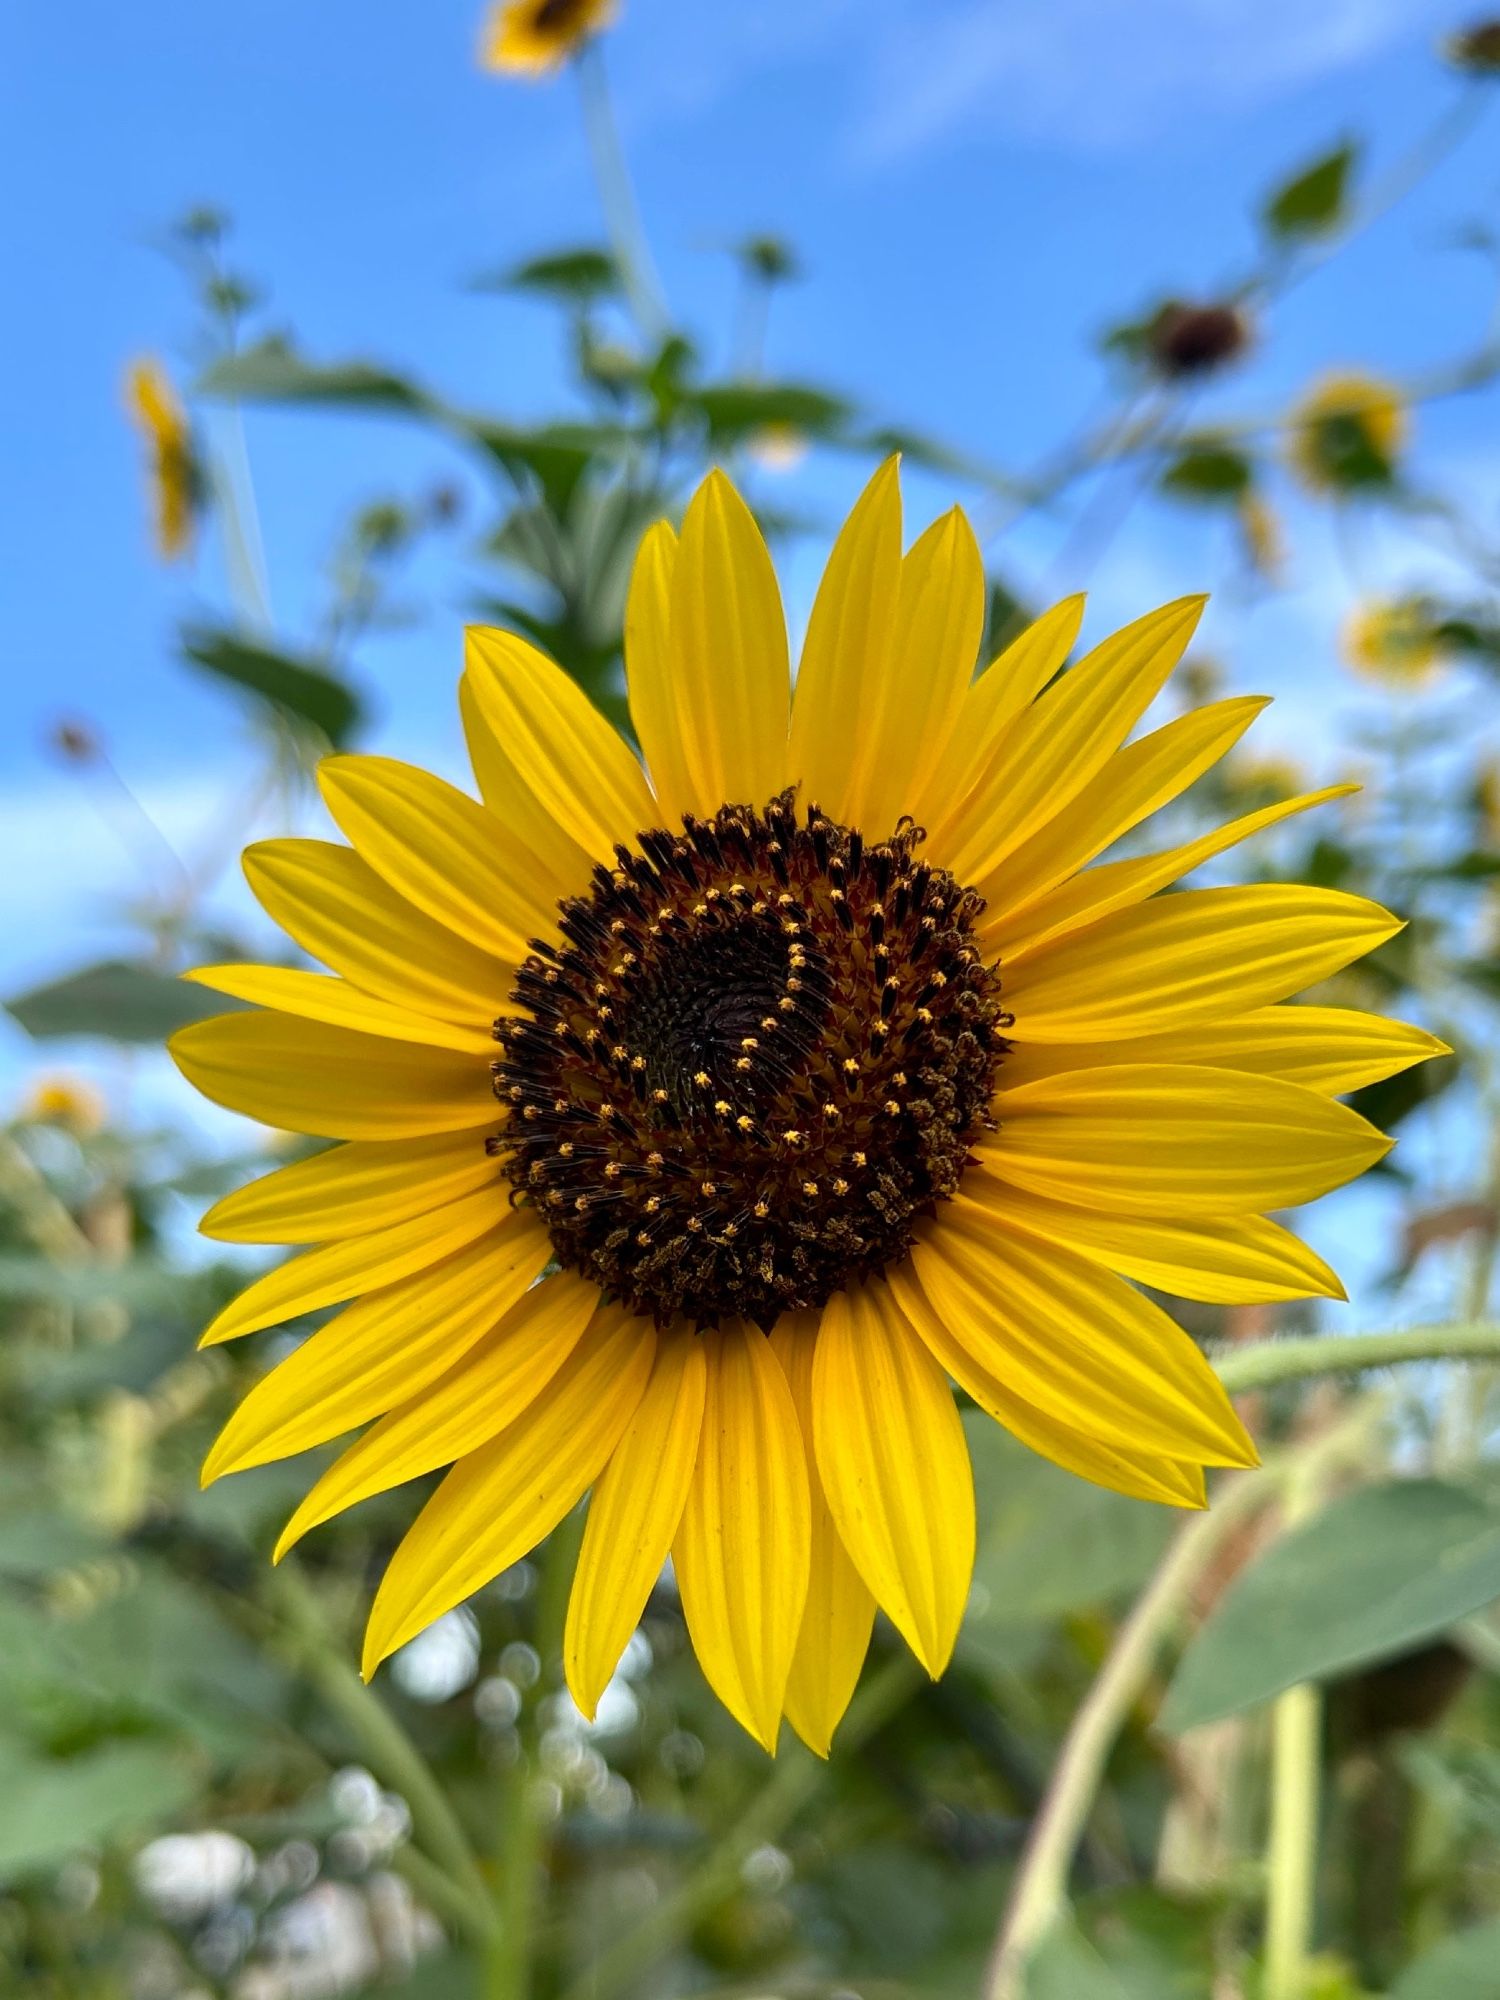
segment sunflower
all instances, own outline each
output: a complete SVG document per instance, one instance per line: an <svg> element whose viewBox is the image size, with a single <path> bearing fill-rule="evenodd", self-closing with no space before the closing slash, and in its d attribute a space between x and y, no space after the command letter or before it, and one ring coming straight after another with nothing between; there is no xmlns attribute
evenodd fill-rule
<svg viewBox="0 0 1500 2000"><path fill-rule="evenodd" d="M976 1514L954 1384L1034 1449L1090 1481L1169 1506L1202 1507L1205 1467L1251 1464L1255 1449L1198 1347L1139 1286L1214 1303L1343 1295L1331 1269L1267 1213L1322 1195L1382 1157L1389 1143L1335 1096L1441 1051L1426 1033L1340 1008L1279 1004L1389 938L1399 925L1357 895L1281 884L1155 893L1247 837L1353 787L1337 786L1260 808L1184 844L1086 868L1238 741L1264 701L1224 698L1127 742L1195 630L1201 599L1156 610L1067 668L1082 603L1057 605L970 684L986 606L980 550L957 509L904 549L896 463L879 470L839 535L814 603L793 695L782 606L768 548L730 482L711 473L674 530L651 528L633 569L625 638L630 711L645 767L563 671L507 631L471 630L460 699L481 802L414 767L374 755L335 755L319 768L324 800L348 844L279 838L248 849L247 875L266 912L335 975L242 964L191 975L257 1007L191 1025L171 1045L182 1072L213 1100L272 1124L341 1141L219 1201L202 1227L223 1241L320 1244L255 1281L206 1331L215 1343L353 1299L248 1393L210 1453L207 1478L302 1451L368 1424L295 1510L279 1548L365 1497L450 1465L386 1569L367 1627L365 1672L530 1550L592 1489L564 1638L570 1690L590 1715L670 1553L693 1646L725 1706L770 1749L782 1716L823 1753L858 1677L878 1602L934 1676L950 1656L970 1583Z"/></svg>
<svg viewBox="0 0 1500 2000"><path fill-rule="evenodd" d="M171 562L191 551L201 482L186 414L167 374L153 358L132 362L125 377L125 406L145 442L154 539L161 560Z"/></svg>
<svg viewBox="0 0 1500 2000"><path fill-rule="evenodd" d="M1348 665L1361 676L1407 693L1427 688L1440 676L1447 652L1429 607L1418 597L1372 600L1356 607L1345 622L1340 635L1341 650Z"/></svg>
<svg viewBox="0 0 1500 2000"><path fill-rule="evenodd" d="M1399 387L1386 379L1357 370L1331 372L1317 380L1292 410L1287 450L1292 469L1309 492L1324 493L1388 484L1409 435L1408 409Z"/></svg>
<svg viewBox="0 0 1500 2000"><path fill-rule="evenodd" d="M481 35L480 62L488 70L538 76L556 69L592 36L610 24L615 14L614 0L501 0L487 15Z"/></svg>

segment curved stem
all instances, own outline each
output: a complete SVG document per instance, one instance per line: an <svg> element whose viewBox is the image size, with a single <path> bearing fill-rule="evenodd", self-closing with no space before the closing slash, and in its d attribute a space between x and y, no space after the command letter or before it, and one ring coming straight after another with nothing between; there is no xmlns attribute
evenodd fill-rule
<svg viewBox="0 0 1500 2000"><path fill-rule="evenodd" d="M1425 1360L1500 1359L1500 1321L1475 1320L1421 1326L1396 1332L1347 1335L1336 1334L1266 1341L1210 1357L1222 1383L1234 1395L1291 1381Z"/></svg>
<svg viewBox="0 0 1500 2000"><path fill-rule="evenodd" d="M602 55L596 40L585 42L575 58L586 132L599 196L610 241L633 314L642 333L658 341L669 331L670 319L641 218L611 102Z"/></svg>

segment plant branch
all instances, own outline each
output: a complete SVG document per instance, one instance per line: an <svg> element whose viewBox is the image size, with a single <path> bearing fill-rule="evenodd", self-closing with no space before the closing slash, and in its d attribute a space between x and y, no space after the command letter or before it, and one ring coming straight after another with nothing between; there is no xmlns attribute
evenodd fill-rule
<svg viewBox="0 0 1500 2000"><path fill-rule="evenodd" d="M1500 1360L1500 1323L1489 1319L1430 1324L1399 1331L1345 1335L1333 1334L1260 1342L1210 1357L1220 1378L1231 1394L1241 1394L1287 1382L1424 1360Z"/></svg>

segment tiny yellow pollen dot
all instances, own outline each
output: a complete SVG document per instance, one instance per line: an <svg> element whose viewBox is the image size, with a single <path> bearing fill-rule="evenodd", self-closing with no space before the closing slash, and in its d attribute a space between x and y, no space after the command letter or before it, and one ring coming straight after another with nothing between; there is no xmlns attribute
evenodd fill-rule
<svg viewBox="0 0 1500 2000"><path fill-rule="evenodd" d="M759 1040L753 1036L746 1036L741 1039L740 1045L743 1050L754 1051L759 1048Z"/></svg>
<svg viewBox="0 0 1500 2000"><path fill-rule="evenodd" d="M700 1184L699 1191L701 1196L708 1199L712 1199L718 1193L717 1184L711 1181L705 1181Z"/></svg>
<svg viewBox="0 0 1500 2000"><path fill-rule="evenodd" d="M708 1072L704 1070L700 1070L694 1073L692 1080L696 1087L705 1088L711 1086L711 1078Z"/></svg>
<svg viewBox="0 0 1500 2000"><path fill-rule="evenodd" d="M664 1164L664 1155L659 1151L654 1150L647 1154L646 1165L654 1171L659 1170Z"/></svg>
<svg viewBox="0 0 1500 2000"><path fill-rule="evenodd" d="M835 1195L842 1197L849 1192L850 1183L841 1176L834 1178L832 1185Z"/></svg>
<svg viewBox="0 0 1500 2000"><path fill-rule="evenodd" d="M815 1198L819 1192L819 1186L815 1180L807 1180L802 1183L802 1192L810 1198Z"/></svg>
<svg viewBox="0 0 1500 2000"><path fill-rule="evenodd" d="M769 1203L762 1199L754 1203L753 1213L757 1219L764 1220L770 1215Z"/></svg>
<svg viewBox="0 0 1500 2000"><path fill-rule="evenodd" d="M721 1117L728 1117L732 1111L732 1105L726 1100L720 1099L715 1101L713 1108L715 1114Z"/></svg>
<svg viewBox="0 0 1500 2000"><path fill-rule="evenodd" d="M857 1150L851 1156L852 1162L858 1168L862 1169L868 1165L868 1155L862 1150Z"/></svg>

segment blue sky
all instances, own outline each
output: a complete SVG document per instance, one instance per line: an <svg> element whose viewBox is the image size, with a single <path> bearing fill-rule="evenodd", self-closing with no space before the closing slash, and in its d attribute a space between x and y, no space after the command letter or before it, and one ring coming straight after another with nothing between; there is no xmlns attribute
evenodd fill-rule
<svg viewBox="0 0 1500 2000"><path fill-rule="evenodd" d="M320 359L367 355L404 365L463 401L518 415L553 413L561 393L555 324L536 306L467 292L466 276L547 248L598 239L599 225L570 80L530 88L475 69L476 0L400 6L272 0L233 10L162 0L145 10L78 1L8 9L0 61L0 162L13 189L0 392L8 583L0 607L0 835L20 854L0 935L0 992L67 969L118 937L118 900L133 878L115 833L40 746L59 713L98 724L120 768L172 837L194 841L250 766L240 714L174 662L170 634L185 608L224 602L213 550L187 575L151 562L119 379L127 356L157 348L185 375L192 316L179 279L149 241L192 202L213 202L236 217L237 261L270 291L269 315ZM776 302L770 369L851 392L872 411L1024 467L1096 403L1102 379L1092 336L1166 291L1206 292L1244 267L1263 190L1345 134L1364 136L1375 175L1432 123L1456 88L1431 49L1465 14L1424 0L962 0L781 0L719 8L693 0L626 0L607 57L653 243L674 305L711 351L722 347L734 286L723 243L754 228L784 232L804 256L808 277ZM1448 240L1452 223L1492 209L1500 170L1500 113L1423 190L1288 300L1252 369L1209 400L1231 412L1269 410L1322 365L1353 360L1400 373L1432 366L1475 344L1491 304L1492 268ZM1235 684L1284 696L1261 733L1328 768L1368 703L1331 665L1334 633L1354 589L1423 581L1431 559L1387 533L1348 551L1311 521L1300 535L1288 589L1245 613L1230 593L1204 630ZM461 471L446 446L390 422L254 411L247 427L278 619L294 641L315 612L327 550L349 505ZM1026 589L1092 587L1096 632L1168 596L1225 583L1234 565L1224 525L1151 508L1132 520L1088 576L1059 569L1059 529L1039 523L1003 553ZM429 560L412 579L423 624L363 648L357 665L381 718L372 744L454 769L463 565ZM1493 507L1500 400L1493 392L1421 413L1417 449L1436 477ZM865 468L814 459L775 496L832 524ZM7 1096L37 1061L18 1034L0 1022L0 1088ZM809 598L818 552L809 544L791 562L787 597L795 626ZM914 520L954 497L930 478L910 484Z"/></svg>

